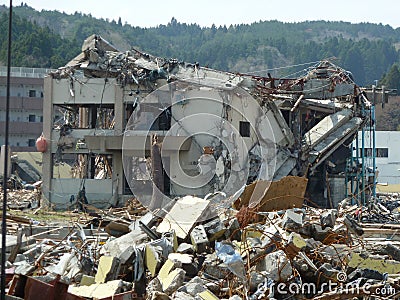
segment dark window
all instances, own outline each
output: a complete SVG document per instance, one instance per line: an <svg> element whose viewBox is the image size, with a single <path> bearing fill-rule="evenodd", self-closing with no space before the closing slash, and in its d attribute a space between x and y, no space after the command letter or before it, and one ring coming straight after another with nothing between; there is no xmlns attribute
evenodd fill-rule
<svg viewBox="0 0 400 300"><path fill-rule="evenodd" d="M388 148L376 148L376 157L388 157Z"/></svg>
<svg viewBox="0 0 400 300"><path fill-rule="evenodd" d="M29 122L35 122L36 120L36 116L34 115L29 115Z"/></svg>
<svg viewBox="0 0 400 300"><path fill-rule="evenodd" d="M375 148L375 157L388 157L388 148ZM365 148L364 151L365 154L364 157L372 157L372 152L373 154L372 148ZM362 149L360 149L360 156L363 156L362 151Z"/></svg>
<svg viewBox="0 0 400 300"><path fill-rule="evenodd" d="M29 139L28 142L28 146L30 147L34 147L35 145L35 139Z"/></svg>
<svg viewBox="0 0 400 300"><path fill-rule="evenodd" d="M40 122L44 123L43 122L43 116L40 116Z"/></svg>
<svg viewBox="0 0 400 300"><path fill-rule="evenodd" d="M156 120L153 122L150 130L169 130L171 126L171 107L164 109L158 116Z"/></svg>
<svg viewBox="0 0 400 300"><path fill-rule="evenodd" d="M240 121L239 126L239 131L241 136L244 137L250 137L250 123L245 121Z"/></svg>
<svg viewBox="0 0 400 300"><path fill-rule="evenodd" d="M36 90L29 90L29 97L36 97Z"/></svg>

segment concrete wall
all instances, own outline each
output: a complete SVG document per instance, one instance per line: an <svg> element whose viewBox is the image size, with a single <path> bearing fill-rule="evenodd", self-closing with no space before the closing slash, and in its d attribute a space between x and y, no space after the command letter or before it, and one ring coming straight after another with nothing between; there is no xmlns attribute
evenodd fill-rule
<svg viewBox="0 0 400 300"><path fill-rule="evenodd" d="M72 194L76 199L83 182L84 182L85 186L86 195L87 199L90 204L95 206L104 208L108 207L112 200L113 192L113 179L103 179L99 180L93 179L73 179L71 178L67 179L51 179L51 194L50 201L51 205L55 205L59 209L67 209L71 205L70 200Z"/></svg>

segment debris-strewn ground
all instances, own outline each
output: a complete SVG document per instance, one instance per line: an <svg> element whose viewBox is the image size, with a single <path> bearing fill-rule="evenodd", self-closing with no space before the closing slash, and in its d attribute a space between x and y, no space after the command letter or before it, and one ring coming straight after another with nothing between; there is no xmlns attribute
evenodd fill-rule
<svg viewBox="0 0 400 300"><path fill-rule="evenodd" d="M346 198L337 209L319 209L305 206L272 212L261 211L258 207L251 209L243 205L238 210L227 208L212 219L202 220L199 216L207 209L203 199L189 196L177 200L170 210L161 217L155 216L132 198L125 207L100 210L87 206L85 212L51 212L41 208L26 208L22 214L13 209L8 212L7 261L7 280L10 295L28 299L351 299L355 297L369 299L397 299L400 291L400 239L397 234L400 224L400 201L387 195L378 197L367 206L352 205ZM16 191L21 199L34 197L35 191ZM178 210L190 203L184 214ZM15 201L10 191L10 204Z"/></svg>

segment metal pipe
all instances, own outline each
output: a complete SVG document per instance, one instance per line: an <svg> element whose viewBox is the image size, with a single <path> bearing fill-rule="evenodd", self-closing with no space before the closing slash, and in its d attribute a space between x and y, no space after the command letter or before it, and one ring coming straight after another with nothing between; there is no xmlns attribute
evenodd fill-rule
<svg viewBox="0 0 400 300"><path fill-rule="evenodd" d="M376 95L376 88L377 87L373 86L373 104L371 108L372 112L372 129L373 139L372 137L373 145L373 171L373 177L372 192L374 199L376 196L376 124L375 115Z"/></svg>
<svg viewBox="0 0 400 300"><path fill-rule="evenodd" d="M139 221L139 226L151 239L156 240L160 238L160 237L147 226L141 221Z"/></svg>
<svg viewBox="0 0 400 300"><path fill-rule="evenodd" d="M361 177L362 175L361 182L361 204L364 205L365 205L365 157L367 153L366 154L365 147L365 129L363 126L362 131L362 155L361 160L362 158L362 162Z"/></svg>

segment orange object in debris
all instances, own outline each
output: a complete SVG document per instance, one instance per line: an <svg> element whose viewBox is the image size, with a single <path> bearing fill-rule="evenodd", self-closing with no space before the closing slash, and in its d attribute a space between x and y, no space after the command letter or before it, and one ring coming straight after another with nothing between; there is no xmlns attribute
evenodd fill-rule
<svg viewBox="0 0 400 300"><path fill-rule="evenodd" d="M203 146L203 153L206 154L212 154L214 153L214 149L213 148L209 146L205 146L204 148Z"/></svg>
<svg viewBox="0 0 400 300"><path fill-rule="evenodd" d="M38 151L43 153L47 151L47 141L44 137L43 134L36 140L36 147Z"/></svg>

